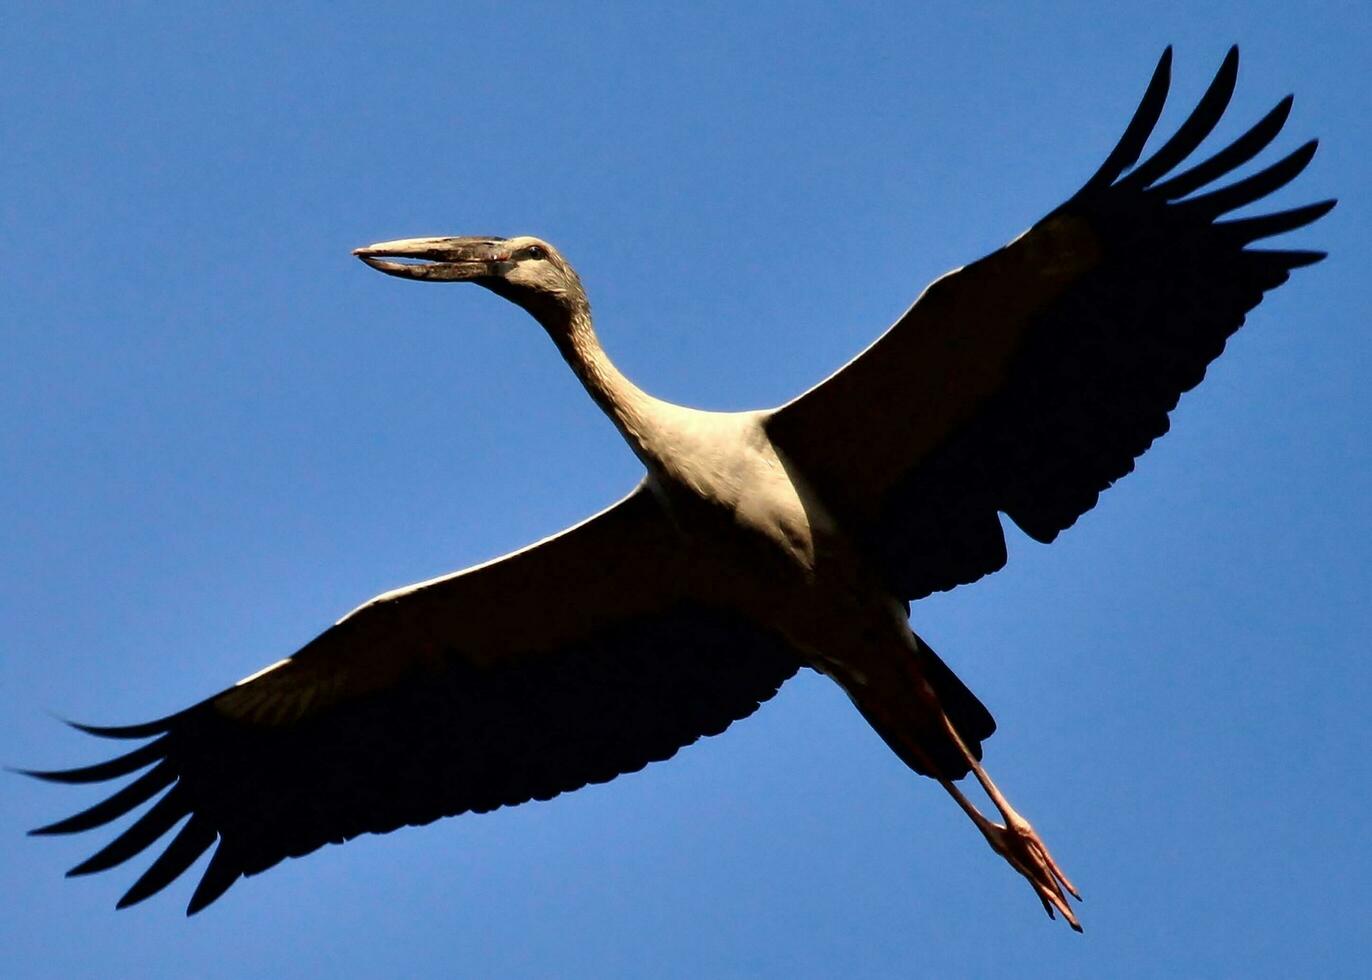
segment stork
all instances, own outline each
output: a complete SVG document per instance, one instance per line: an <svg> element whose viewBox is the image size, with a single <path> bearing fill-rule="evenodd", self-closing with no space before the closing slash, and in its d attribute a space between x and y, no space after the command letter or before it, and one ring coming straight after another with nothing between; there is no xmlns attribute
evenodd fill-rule
<svg viewBox="0 0 1372 980"><path fill-rule="evenodd" d="M982 578L1007 562L1000 513L1045 544L1078 520L1168 427L1168 414L1265 294L1323 252L1250 248L1255 241L1305 226L1330 210L1333 200L1245 219L1219 219L1289 183L1311 161L1315 141L1227 187L1211 186L1264 150L1286 122L1291 97L1210 158L1175 173L1216 126L1236 86L1237 50L1232 48L1194 111L1154 155L1138 163L1169 90L1171 49L1166 50L1121 141L1080 190L1008 245L935 281L883 336L836 374L778 409L722 413L681 407L650 396L618 370L597 341L586 293L574 268L551 244L534 237L432 237L383 242L354 251L369 267L405 280L475 283L520 306L537 321L644 466L643 480L618 502L566 531L488 563L380 595L355 609L296 652L197 704L157 721L121 727L75 726L96 736L147 741L109 762L30 775L61 783L95 783L141 773L102 802L33 833L90 831L153 801L141 816L70 874L100 872L128 860L186 821L117 904L122 908L157 893L215 846L186 911L202 910L242 877L356 836L550 797L637 770L750 714L802 666L830 676L903 762L939 783L1043 903L1079 931L1073 885L1029 822L1014 809L981 764L983 744L996 728L991 714L909 625L909 601ZM957 784L972 774L1000 816L986 817Z"/></svg>

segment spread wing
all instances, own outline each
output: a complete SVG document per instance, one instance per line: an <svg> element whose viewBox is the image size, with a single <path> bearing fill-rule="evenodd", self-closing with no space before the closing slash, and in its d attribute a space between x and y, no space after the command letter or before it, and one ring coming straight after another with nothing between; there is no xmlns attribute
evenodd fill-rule
<svg viewBox="0 0 1372 980"><path fill-rule="evenodd" d="M217 841L218 845L188 906L189 915L215 900L240 877L365 832L382 833L446 816L547 798L645 766L750 714L796 671L799 662L779 640L742 620L689 599L689 570L677 537L650 492L642 486L619 503L566 532L496 561L378 597L356 610L293 655L199 704L157 722L122 728L79 727L97 736L153 739L127 755L91 767L31 775L63 783L92 783L147 771L98 805L34 833L72 833L100 826L159 796L142 816L71 874L105 871L144 850L187 816L182 828L118 904L122 907L157 893Z"/></svg>
<svg viewBox="0 0 1372 980"><path fill-rule="evenodd" d="M1275 192L1302 171L1316 151L1314 140L1260 171L1216 190L1207 188L1264 150L1282 127L1291 107L1290 96L1233 143L1182 173L1172 174L1215 127L1230 99L1237 75L1237 49L1231 49L1211 86L1181 128L1149 160L1134 166L1161 112L1169 85L1171 49L1166 50L1127 131L1097 173L1073 197L1004 248L933 283L892 328L842 370L770 416L770 436L879 555L899 595L912 599L974 580L1002 567L1007 557L999 511L1036 539L1047 543L1096 503L1100 492L1131 471L1135 461L1168 427L1168 413L1196 383L1265 292L1285 282L1291 269L1317 262L1324 252L1249 249L1252 242L1309 224L1332 208L1333 200L1237 221L1218 218Z"/></svg>

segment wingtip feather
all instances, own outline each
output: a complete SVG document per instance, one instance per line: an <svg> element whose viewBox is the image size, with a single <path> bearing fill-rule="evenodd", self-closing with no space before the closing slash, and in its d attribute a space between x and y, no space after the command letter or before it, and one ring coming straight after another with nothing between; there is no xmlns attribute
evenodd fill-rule
<svg viewBox="0 0 1372 980"><path fill-rule="evenodd" d="M1232 47L1207 89L1187 118L1161 148L1120 180L1120 186L1143 188L1155 182L1188 157L1211 133L1228 107L1236 87L1238 66L1237 47Z"/></svg>
<svg viewBox="0 0 1372 980"><path fill-rule="evenodd" d="M1233 183L1196 197L1189 198L1175 206L1185 211L1211 220L1263 198L1294 180L1311 162L1318 147L1318 139L1311 139L1286 156L1259 171Z"/></svg>
<svg viewBox="0 0 1372 980"><path fill-rule="evenodd" d="M175 780L176 775L171 766L163 762L104 800L72 816L45 826L29 831L29 836L45 836L83 832L108 823L122 816L151 798Z"/></svg>
<svg viewBox="0 0 1372 980"><path fill-rule="evenodd" d="M1259 216L1216 223L1214 227L1226 240L1243 245L1304 227L1324 216L1335 206L1336 201L1331 198L1312 204Z"/></svg>
<svg viewBox="0 0 1372 980"><path fill-rule="evenodd" d="M1287 122L1293 103L1293 96L1287 95L1256 123L1231 143L1202 162L1193 166L1187 170L1151 187L1151 192L1160 195L1166 200L1175 201L1226 175L1255 157L1275 139Z"/></svg>
<svg viewBox="0 0 1372 980"><path fill-rule="evenodd" d="M179 713L153 721L134 725L116 726L95 726L64 719L64 723L73 728L87 734L99 737L115 739L134 739L149 738L167 732Z"/></svg>
<svg viewBox="0 0 1372 980"><path fill-rule="evenodd" d="M241 868L222 837L186 908L186 917L193 916L220 898L241 876Z"/></svg>
<svg viewBox="0 0 1372 980"><path fill-rule="evenodd" d="M213 844L217 835L207 821L198 816L192 816L166 848L140 877L116 903L116 909L123 909L140 902L158 893L179 876Z"/></svg>
<svg viewBox="0 0 1372 980"><path fill-rule="evenodd" d="M67 872L67 877L75 877L100 872L116 866L141 852L161 837L188 813L178 786L174 787L138 819L105 847Z"/></svg>
<svg viewBox="0 0 1372 980"><path fill-rule="evenodd" d="M1161 114L1170 86L1172 47L1168 45L1161 56L1142 98L1122 136L1100 167L1084 185L1082 193L1096 191L1113 183L1125 169L1133 165L1138 159Z"/></svg>
<svg viewBox="0 0 1372 980"><path fill-rule="evenodd" d="M164 747L160 739L120 756L93 765L63 770L17 770L21 774L47 782L70 784L80 784L106 781L130 774L157 761L162 755Z"/></svg>

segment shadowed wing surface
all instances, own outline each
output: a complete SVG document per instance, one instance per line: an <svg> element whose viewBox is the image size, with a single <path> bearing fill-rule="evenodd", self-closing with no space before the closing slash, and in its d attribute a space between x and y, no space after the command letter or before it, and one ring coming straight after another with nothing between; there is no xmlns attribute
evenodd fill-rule
<svg viewBox="0 0 1372 980"><path fill-rule="evenodd" d="M1290 111L1290 96L1234 142L1199 164L1172 175L1214 129L1230 100L1237 76L1237 49L1231 49L1212 84L1179 130L1147 160L1134 166L1162 111L1169 85L1171 49L1167 49L1125 134L1096 174L1075 195L1009 245L934 282L892 328L842 370L770 416L768 432L882 560L896 592L907 600L967 583L1004 566L1007 551L998 513L1003 512L1033 538L1048 543L1096 503L1099 493L1132 470L1135 461L1168 427L1168 411L1196 384L1252 308L1296 268L1321 260L1322 252L1251 249L1252 242L1306 225L1330 210L1333 200L1237 221L1217 218L1261 199L1295 178L1314 155L1314 140L1250 176L1213 191L1208 186L1250 161L1275 138Z"/></svg>
<svg viewBox="0 0 1372 980"><path fill-rule="evenodd" d="M799 663L779 639L735 616L695 604L688 597L684 550L651 494L642 486L620 502L568 531L493 562L378 597L341 620L291 657L184 711L156 722L121 728L76 727L106 737L153 739L124 757L80 769L32 774L59 783L99 782L148 770L95 807L34 833L72 833L100 826L163 794L113 842L70 872L81 875L111 868L147 848L187 816L181 829L119 903L121 907L155 894L218 841L218 846L187 908L190 914L215 900L240 877L362 833L381 833L451 815L542 799L639 769L750 714L796 671Z"/></svg>

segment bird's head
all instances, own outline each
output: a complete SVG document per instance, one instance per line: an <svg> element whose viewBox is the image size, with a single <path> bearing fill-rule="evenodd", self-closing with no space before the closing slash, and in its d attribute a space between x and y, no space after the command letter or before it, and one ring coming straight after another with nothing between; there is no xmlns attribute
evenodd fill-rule
<svg viewBox="0 0 1372 980"><path fill-rule="evenodd" d="M383 242L356 249L353 254L373 268L398 277L437 282L475 282L520 305L546 324L550 315L555 317L585 303L584 292L576 272L550 244L530 235L508 239L485 237L418 238Z"/></svg>

